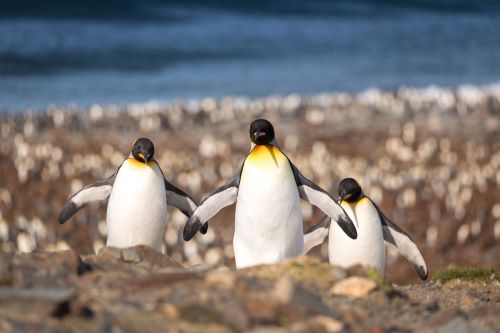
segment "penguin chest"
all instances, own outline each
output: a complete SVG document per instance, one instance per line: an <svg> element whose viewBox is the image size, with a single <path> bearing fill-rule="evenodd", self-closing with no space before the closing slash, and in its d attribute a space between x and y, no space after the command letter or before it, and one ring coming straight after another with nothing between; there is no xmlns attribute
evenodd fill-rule
<svg viewBox="0 0 500 333"><path fill-rule="evenodd" d="M344 267L348 267L359 264L377 269L382 275L384 271L385 259L385 253L382 226L378 213L376 209L368 198L364 198L354 203L342 202L342 206L351 219L355 223L358 233L358 237L354 240L348 237L336 223L331 223L329 238L329 258L331 264Z"/></svg>
<svg viewBox="0 0 500 333"><path fill-rule="evenodd" d="M166 205L167 207L165 188L162 173L156 162L151 162L146 165L129 158L123 164L117 174L109 200L107 211L108 238L107 246L128 247L138 245L147 245L161 251L163 237L166 221Z"/></svg>
<svg viewBox="0 0 500 333"><path fill-rule="evenodd" d="M301 254L303 246L302 216L299 203L299 195L291 167L287 158L275 147L257 145L246 159L241 175L236 206L234 245L236 263L239 268L264 263L273 263Z"/></svg>

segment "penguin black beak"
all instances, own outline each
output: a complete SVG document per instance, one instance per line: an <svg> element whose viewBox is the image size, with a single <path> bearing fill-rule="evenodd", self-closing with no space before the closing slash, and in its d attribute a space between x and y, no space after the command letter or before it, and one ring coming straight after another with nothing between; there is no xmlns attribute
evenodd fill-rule
<svg viewBox="0 0 500 333"><path fill-rule="evenodd" d="M340 199L339 204L340 204L347 199L349 199L352 195L351 193L345 194L347 193L342 193L340 197Z"/></svg>
<svg viewBox="0 0 500 333"><path fill-rule="evenodd" d="M266 132L260 131L257 131L253 132L253 136L255 142L256 141L261 137L265 136L266 134Z"/></svg>
<svg viewBox="0 0 500 333"><path fill-rule="evenodd" d="M148 163L150 159L150 156L149 155L145 155L141 153L138 153L138 156L142 158L145 164L149 164Z"/></svg>

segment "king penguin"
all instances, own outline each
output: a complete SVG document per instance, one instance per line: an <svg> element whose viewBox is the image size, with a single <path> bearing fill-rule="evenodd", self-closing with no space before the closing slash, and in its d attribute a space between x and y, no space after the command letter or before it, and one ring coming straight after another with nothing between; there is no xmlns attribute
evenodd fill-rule
<svg viewBox="0 0 500 333"><path fill-rule="evenodd" d="M154 157L154 145L148 138L139 138L133 145L130 154L113 175L108 178L86 186L73 195L64 206L59 216L59 223L63 224L82 208L90 203L108 199L106 220L108 231L107 246L122 248L140 245L147 245L161 252L165 228L167 221L167 204L177 208L189 218L197 206L191 197L184 192L167 181Z"/></svg>
<svg viewBox="0 0 500 333"><path fill-rule="evenodd" d="M359 264L365 267L374 268L383 276L385 265L385 252L384 241L396 246L402 255L406 257L413 266L419 277L424 281L427 277L428 273L425 261L420 251L408 234L386 217L382 211L370 198L365 195L356 180L352 178L345 178L339 184L338 189L341 205L357 227L358 235L356 240L348 238L337 225L330 223L330 217L325 217L304 236L304 253L308 252L311 248L323 242L328 234L329 240L329 260L331 264L343 267L348 267Z"/></svg>
<svg viewBox="0 0 500 333"><path fill-rule="evenodd" d="M251 142L251 151L233 177L203 201L186 223L183 234L185 241L190 240L202 226L222 208L236 202L235 225L233 244L236 267L241 268L262 264L271 264L300 255L303 250L303 221L299 202L299 197L318 207L340 225L349 236L355 238L357 234L353 223L338 203L325 191L302 175L298 169L281 150L275 138L274 128L270 122L264 119L257 119L251 123L249 131Z"/></svg>

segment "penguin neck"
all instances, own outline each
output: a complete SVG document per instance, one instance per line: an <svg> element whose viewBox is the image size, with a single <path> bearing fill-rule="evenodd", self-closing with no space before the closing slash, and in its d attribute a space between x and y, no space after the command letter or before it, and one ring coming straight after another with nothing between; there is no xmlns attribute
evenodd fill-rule
<svg viewBox="0 0 500 333"><path fill-rule="evenodd" d="M358 194L359 195L349 197L349 198L342 200L346 202L347 202L351 204L355 204L361 201L362 199L367 198L362 191Z"/></svg>
<svg viewBox="0 0 500 333"><path fill-rule="evenodd" d="M266 145L271 145L275 147L281 151L281 149L279 145L276 140L276 138L274 138L271 142ZM256 145L255 143L251 142L250 151L252 151Z"/></svg>
<svg viewBox="0 0 500 333"><path fill-rule="evenodd" d="M360 228L360 224L366 224L367 220L359 216L360 212L362 215L367 205L366 204L369 200L367 196L363 196L356 200L346 200L342 201L341 205L346 211L351 218L353 222L358 230Z"/></svg>
<svg viewBox="0 0 500 333"><path fill-rule="evenodd" d="M147 164L134 158L135 157L131 154L130 154L127 159L127 162L131 165L141 168L147 167L151 167L157 164L157 163L153 158L152 160L147 162Z"/></svg>
<svg viewBox="0 0 500 333"><path fill-rule="evenodd" d="M261 170L264 169L268 172L279 169L287 165L288 161L286 157L276 146L269 144L265 145L255 145L254 147L245 160L245 164L249 167L257 168Z"/></svg>

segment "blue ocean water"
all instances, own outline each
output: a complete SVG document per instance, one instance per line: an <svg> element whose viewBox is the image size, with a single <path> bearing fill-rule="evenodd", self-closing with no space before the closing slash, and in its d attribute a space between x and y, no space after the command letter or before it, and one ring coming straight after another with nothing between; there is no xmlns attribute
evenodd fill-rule
<svg viewBox="0 0 500 333"><path fill-rule="evenodd" d="M392 89L402 85L422 87L430 85L455 86L462 84L485 84L500 81L500 2L482 0L386 1L276 1L154 1L126 0L120 1L0 0L0 110L22 110L28 107L42 109L51 103L62 105L76 103L81 105L136 102L234 95L254 97L275 94L297 93L308 94L335 91L357 92L372 87Z"/></svg>

